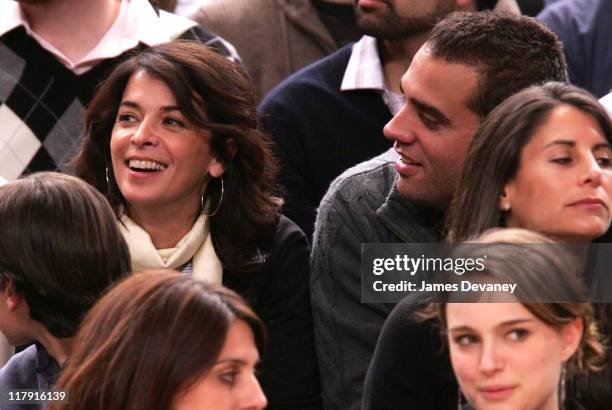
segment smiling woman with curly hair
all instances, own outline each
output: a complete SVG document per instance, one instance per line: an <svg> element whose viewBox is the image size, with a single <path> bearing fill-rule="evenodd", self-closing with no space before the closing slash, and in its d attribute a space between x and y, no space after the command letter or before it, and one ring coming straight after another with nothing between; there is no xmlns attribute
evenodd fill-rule
<svg viewBox="0 0 612 410"><path fill-rule="evenodd" d="M272 155L269 139L258 128L252 87L248 77L238 65L196 43L176 41L140 51L119 64L97 91L88 109L86 122L87 134L81 151L76 160L77 174L100 190L113 205L130 250L134 270L177 269L210 283L221 283L244 296L268 327L270 343L261 374L262 385L271 407L311 408L320 402L309 296L309 253L306 238L295 224L279 214L281 200L274 195L277 164Z"/></svg>

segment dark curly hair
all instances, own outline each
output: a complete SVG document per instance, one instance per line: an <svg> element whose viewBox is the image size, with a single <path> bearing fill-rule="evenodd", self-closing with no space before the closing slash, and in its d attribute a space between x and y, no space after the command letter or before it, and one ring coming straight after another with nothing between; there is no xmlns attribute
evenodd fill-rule
<svg viewBox="0 0 612 410"><path fill-rule="evenodd" d="M118 212L126 202L117 185L112 172L108 172L108 184L106 178L106 168L112 169L110 150L111 135L124 89L133 74L142 71L164 82L173 91L182 114L196 126L212 132L211 150L225 166L223 199L219 179L211 179L206 192L208 203L216 205L222 200L219 210L209 221L214 248L224 267L234 270L247 270L252 258L274 232L279 220L280 199L274 196L278 165L272 154L271 141L260 131L255 110L254 92L247 74L236 64L199 43L179 40L140 50L127 56L98 88L87 110L86 123L86 135L81 149L74 161L77 174L102 192Z"/></svg>

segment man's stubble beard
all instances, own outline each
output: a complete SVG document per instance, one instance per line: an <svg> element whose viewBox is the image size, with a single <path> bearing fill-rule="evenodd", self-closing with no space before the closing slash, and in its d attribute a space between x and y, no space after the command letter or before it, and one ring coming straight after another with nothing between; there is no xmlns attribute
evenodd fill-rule
<svg viewBox="0 0 612 410"><path fill-rule="evenodd" d="M383 0L387 7L379 10L365 12L357 8L355 11L357 24L363 33L377 38L383 40L401 40L425 33L429 32L437 22L451 12L455 10L452 2L447 0L438 0L436 6L429 14L421 16L400 16L396 8L394 0Z"/></svg>

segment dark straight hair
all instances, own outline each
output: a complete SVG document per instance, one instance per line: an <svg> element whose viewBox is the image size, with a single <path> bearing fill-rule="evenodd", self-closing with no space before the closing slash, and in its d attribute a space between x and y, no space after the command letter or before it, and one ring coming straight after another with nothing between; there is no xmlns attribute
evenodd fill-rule
<svg viewBox="0 0 612 410"><path fill-rule="evenodd" d="M133 410L166 410L171 408L176 395L187 390L215 364L222 349L230 327L235 320L242 320L252 331L257 350L262 354L266 343L266 332L263 324L242 298L232 291L220 286L210 286L174 271L154 271L134 274L119 284L96 304L87 316L75 342L75 348L55 388L70 391L70 404L51 406L49 410L106 410L110 409Z"/></svg>
<svg viewBox="0 0 612 410"><path fill-rule="evenodd" d="M106 199L95 189L83 181L71 176L50 172L44 172L31 175L0 187L0 271L2 275L2 286L12 285L16 293L24 298L29 308L31 318L42 323L54 337L70 337L75 334L83 316L99 298L110 284L131 270L130 258L127 246L117 226L114 214Z"/></svg>
<svg viewBox="0 0 612 410"><path fill-rule="evenodd" d="M475 134L467 153L457 194L449 210L446 227L449 241L460 242L480 234L485 230L504 225L503 215L499 207L499 200L505 185L514 178L519 168L521 153L539 127L543 124L554 109L562 105L569 105L593 117L601 128L607 141L612 143L612 124L605 108L587 91L565 83L550 82L542 86L534 86L524 90L506 100L487 117Z"/></svg>

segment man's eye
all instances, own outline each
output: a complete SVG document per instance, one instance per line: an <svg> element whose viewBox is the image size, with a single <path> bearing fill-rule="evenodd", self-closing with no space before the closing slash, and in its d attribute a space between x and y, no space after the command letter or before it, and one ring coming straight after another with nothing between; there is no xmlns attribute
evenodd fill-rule
<svg viewBox="0 0 612 410"><path fill-rule="evenodd" d="M424 126L429 129L433 131L439 129L440 125L438 121L423 113L419 113L419 117Z"/></svg>

